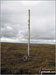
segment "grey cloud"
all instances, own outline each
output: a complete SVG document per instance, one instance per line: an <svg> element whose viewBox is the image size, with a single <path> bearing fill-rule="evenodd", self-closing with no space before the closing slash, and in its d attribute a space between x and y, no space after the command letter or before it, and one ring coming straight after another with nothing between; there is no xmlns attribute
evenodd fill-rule
<svg viewBox="0 0 56 75"><path fill-rule="evenodd" d="M28 20L28 6L30 7L31 11L31 27L30 25L31 29L31 39L36 39L34 40L43 39L45 40L46 38L46 40L53 39L51 40L55 39L55 2L53 1L54 2L50 1L45 1L47 2L43 1L40 1L40 3L33 6L29 6L29 4L27 7L27 5L23 5L22 2L13 2L15 1L9 2L3 1L1 4L1 35L2 33L1 37L11 38L11 39L15 38L22 39L27 39L28 34L27 36L28 27L27 29L28 25L27 26L28 22L27 24Z"/></svg>

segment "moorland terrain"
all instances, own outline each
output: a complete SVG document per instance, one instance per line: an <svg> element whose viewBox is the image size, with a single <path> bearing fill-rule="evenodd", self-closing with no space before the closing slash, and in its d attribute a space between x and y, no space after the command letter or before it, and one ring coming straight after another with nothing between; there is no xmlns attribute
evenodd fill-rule
<svg viewBox="0 0 56 75"><path fill-rule="evenodd" d="M4 74L36 74L40 73L41 70L55 70L55 45L49 44L30 44L30 56L32 56L32 59L29 61L24 61L23 58L27 56L27 44L19 43L1 43L1 73Z"/></svg>

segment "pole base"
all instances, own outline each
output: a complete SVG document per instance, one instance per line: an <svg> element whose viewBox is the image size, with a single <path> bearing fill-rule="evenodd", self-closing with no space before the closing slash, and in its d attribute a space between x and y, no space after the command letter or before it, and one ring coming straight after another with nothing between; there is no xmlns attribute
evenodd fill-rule
<svg viewBox="0 0 56 75"><path fill-rule="evenodd" d="M22 59L25 61L31 61L32 60L32 56L26 56Z"/></svg>

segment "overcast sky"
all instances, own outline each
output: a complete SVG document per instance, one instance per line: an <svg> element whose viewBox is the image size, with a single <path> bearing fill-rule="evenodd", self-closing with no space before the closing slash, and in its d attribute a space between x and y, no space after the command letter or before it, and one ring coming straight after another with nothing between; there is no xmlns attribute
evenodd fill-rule
<svg viewBox="0 0 56 75"><path fill-rule="evenodd" d="M37 41L41 42L42 40L42 43L44 39L46 41L50 40L49 41L51 40L51 42L54 42L55 38L55 1L51 1L51 0L49 1L1 1L1 36L0 34L1 41L10 42L20 42L18 43L22 42L26 42L27 40L28 23L28 9L30 9L30 15L31 13L30 18L30 25L31 31L30 29L31 33L30 31L31 35L31 42L39 42Z"/></svg>

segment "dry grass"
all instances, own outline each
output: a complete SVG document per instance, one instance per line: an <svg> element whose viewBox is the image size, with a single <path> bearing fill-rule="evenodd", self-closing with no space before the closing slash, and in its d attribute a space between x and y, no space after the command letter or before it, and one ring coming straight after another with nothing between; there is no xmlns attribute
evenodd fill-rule
<svg viewBox="0 0 56 75"><path fill-rule="evenodd" d="M2 75L3 73L7 74L7 73L11 74L9 73L14 74L21 74L25 73L26 75L26 73L31 74L36 74L40 72L38 71L45 70L55 70L55 45L40 44L31 44L30 47L30 53L32 57L33 57L31 61L24 62L23 59L24 56L27 56L27 44L23 44L11 43L1 43L1 71Z"/></svg>

